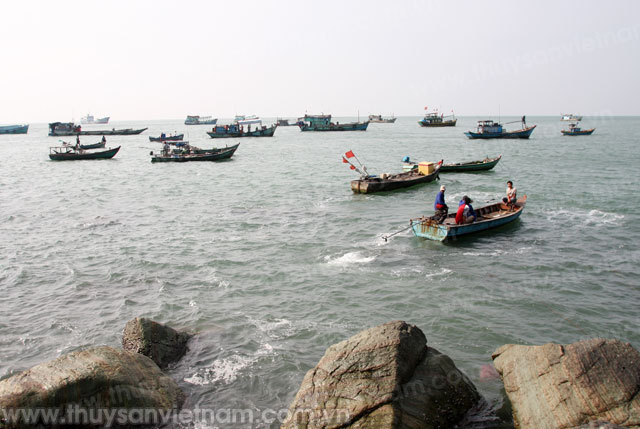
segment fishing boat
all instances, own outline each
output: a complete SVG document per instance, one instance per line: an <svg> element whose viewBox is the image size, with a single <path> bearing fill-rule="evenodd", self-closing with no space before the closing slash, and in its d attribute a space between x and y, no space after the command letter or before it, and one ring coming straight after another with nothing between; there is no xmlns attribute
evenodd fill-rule
<svg viewBox="0 0 640 429"><path fill-rule="evenodd" d="M470 131L463 133L470 139L491 139L498 138L517 139L515 138L524 139L528 139L537 125L529 127L526 126L526 122L522 121L523 127L522 129L513 131L506 131L503 126L503 124L489 120L478 121L476 131ZM508 123L522 122L520 121L514 121Z"/></svg>
<svg viewBox="0 0 640 429"><path fill-rule="evenodd" d="M389 118L383 118L382 115L370 115L369 114L368 119L370 123L395 123L395 122L397 118L393 117Z"/></svg>
<svg viewBox="0 0 640 429"><path fill-rule="evenodd" d="M331 115L305 115L304 117L298 118L298 125L301 131L366 131L369 123L368 121L364 122L354 122L341 124L338 122L335 123L331 122Z"/></svg>
<svg viewBox="0 0 640 429"><path fill-rule="evenodd" d="M159 137L155 137L149 136L149 140L152 142L173 141L180 141L184 138L184 134L169 135L165 135L163 132Z"/></svg>
<svg viewBox="0 0 640 429"><path fill-rule="evenodd" d="M206 133L212 138L230 138L253 137L272 137L276 131L277 125L272 125L271 127L259 126L252 127L248 124L246 128L243 125L237 124L223 125L225 126L220 125L213 127L211 131Z"/></svg>
<svg viewBox="0 0 640 429"><path fill-rule="evenodd" d="M96 149L105 148L106 144L106 143L101 141L97 143L84 145L81 144L79 147L83 150L87 150Z"/></svg>
<svg viewBox="0 0 640 429"><path fill-rule="evenodd" d="M501 155L494 158L486 158L482 160L466 162L445 164L441 167L440 172L468 172L485 171L490 170L496 166L501 159Z"/></svg>
<svg viewBox="0 0 640 429"><path fill-rule="evenodd" d="M568 136L573 136L590 135L594 132L595 128L584 130L583 130L579 127L577 122L575 123L570 123L569 126L569 130L561 130L561 134Z"/></svg>
<svg viewBox="0 0 640 429"><path fill-rule="evenodd" d="M290 123L289 119L279 118L277 118L276 123L279 126L291 126L296 125L291 123Z"/></svg>
<svg viewBox="0 0 640 429"><path fill-rule="evenodd" d="M523 211L528 197L526 195L516 201L515 205L509 206L501 202L485 206L475 209L477 220L469 224L456 224L455 218L456 214L452 213L447 216L443 223L439 223L435 220L428 217L423 217L410 220L411 228L415 236L432 240L441 241L453 239L457 237L491 229L501 226L514 221L519 218Z"/></svg>
<svg viewBox="0 0 640 429"><path fill-rule="evenodd" d="M439 113L436 109L436 111L425 114L424 118L417 122L423 127L439 127L456 126L457 120L454 114L446 116Z"/></svg>
<svg viewBox="0 0 640 429"><path fill-rule="evenodd" d="M173 151L163 151L162 153L154 155L151 151L152 158L151 159L151 163L160 162L179 162L202 161L217 161L231 158L237 149L239 144L225 148L205 150L200 149L201 152L196 152L191 150L179 152L177 153Z"/></svg>
<svg viewBox="0 0 640 429"><path fill-rule="evenodd" d="M10 125L6 126L0 126L0 134L27 134L29 126L30 125Z"/></svg>
<svg viewBox="0 0 640 429"><path fill-rule="evenodd" d="M351 181L351 188L354 193L361 193L365 194L377 192L391 191L412 186L423 183L428 183L437 179L443 162L441 159L437 164L431 163L424 163L425 169L416 169L406 172L395 174L382 174L378 176L368 176L355 180Z"/></svg>
<svg viewBox="0 0 640 429"><path fill-rule="evenodd" d="M80 125L77 125L73 123L67 123L56 122L52 123L49 123L49 136L62 136L85 135L136 135L141 133L148 128L134 129L129 128L125 129L97 130L83 131Z"/></svg>
<svg viewBox="0 0 640 429"><path fill-rule="evenodd" d="M86 116L81 118L81 124L108 124L110 117L96 118L92 115L91 114L87 114Z"/></svg>
<svg viewBox="0 0 640 429"><path fill-rule="evenodd" d="M583 118L584 117L572 114L562 114L561 116L561 120L564 121L581 121Z"/></svg>
<svg viewBox="0 0 640 429"><path fill-rule="evenodd" d="M49 159L58 161L69 160L79 160L102 159L109 159L114 157L120 149L120 146L102 151L88 151L76 149L75 146L69 145L63 145L65 146L50 147Z"/></svg>
<svg viewBox="0 0 640 429"><path fill-rule="evenodd" d="M234 122L239 125L246 126L244 125L261 124L262 120L258 117L254 115L247 115L249 116L241 115L236 115L234 119Z"/></svg>
<svg viewBox="0 0 640 429"><path fill-rule="evenodd" d="M215 125L217 122L217 118L213 118L210 116L208 116L188 115L184 123L186 125Z"/></svg>

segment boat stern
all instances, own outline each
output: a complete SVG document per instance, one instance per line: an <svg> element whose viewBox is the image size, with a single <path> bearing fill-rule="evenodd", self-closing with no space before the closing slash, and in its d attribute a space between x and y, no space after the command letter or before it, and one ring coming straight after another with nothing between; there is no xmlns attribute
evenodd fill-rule
<svg viewBox="0 0 640 429"><path fill-rule="evenodd" d="M431 219L422 217L424 218L414 219L410 220L412 230L415 236L431 240L440 241L446 240L449 235L449 228Z"/></svg>

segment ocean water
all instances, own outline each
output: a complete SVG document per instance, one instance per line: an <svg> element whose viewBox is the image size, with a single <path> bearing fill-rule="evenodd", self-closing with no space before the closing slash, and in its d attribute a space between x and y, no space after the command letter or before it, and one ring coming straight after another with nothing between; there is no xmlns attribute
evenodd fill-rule
<svg viewBox="0 0 640 429"><path fill-rule="evenodd" d="M591 337L618 338L640 348L640 218L638 214L640 117L584 118L583 128L597 127L592 137L563 137L559 131L568 125L557 117L527 117L527 123L539 125L529 140L468 141L462 134L482 118L462 117L454 128L423 129L415 122L420 118L400 117L395 124L371 124L366 132L302 133L295 127L280 127L273 138L243 139L233 159L223 163L151 164L149 152L162 148L147 137L175 131L184 132L192 143L205 148L238 142L208 139L205 126L183 126L182 120L114 122L108 127L150 127L142 135L107 137L109 145L123 147L113 160L62 162L48 161L48 149L60 139L46 136L46 124L33 124L26 136L0 136L4 156L0 160L0 378L79 348L103 344L119 347L122 329L128 320L140 315L197 333L186 356L168 371L188 395L187 408L280 410L288 407L306 372L319 361L327 347L371 326L400 318L423 329L429 345L449 355L493 405L504 401L500 380L481 377L482 366L491 363L491 353L503 344L568 343ZM503 228L446 244L422 240L405 231L386 242L380 237L406 227L410 218L432 214L433 201L441 183L447 185L447 201L453 207L464 194L474 199L476 207L504 196L506 180L513 180L520 195L529 195L522 219ZM353 150L371 173L398 172L405 154L416 160L466 161L502 154L504 158L492 172L441 175L440 181L390 193L354 196L348 182L358 176L340 161L345 151ZM249 423L201 424L197 427L270 427L278 424L257 419ZM83 137L83 143L98 141L99 137Z"/></svg>

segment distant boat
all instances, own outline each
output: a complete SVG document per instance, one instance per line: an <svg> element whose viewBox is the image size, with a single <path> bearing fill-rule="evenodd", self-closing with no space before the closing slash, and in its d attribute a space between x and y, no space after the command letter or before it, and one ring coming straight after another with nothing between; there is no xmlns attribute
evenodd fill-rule
<svg viewBox="0 0 640 429"><path fill-rule="evenodd" d="M441 225L435 220L425 217L410 220L411 227L415 236L432 240L443 241L470 234L486 230L495 228L514 221L519 218L523 211L526 203L527 198L526 195L518 200L512 208L501 202L474 209L478 220L469 224L456 224L455 218L456 213L449 214Z"/></svg>
<svg viewBox="0 0 640 429"><path fill-rule="evenodd" d="M581 121L583 118L584 117L572 114L562 114L561 116L561 120L564 121Z"/></svg>
<svg viewBox="0 0 640 429"><path fill-rule="evenodd" d="M243 125L261 124L262 120L258 117L254 115L244 116L246 115L236 115L233 121L239 125Z"/></svg>
<svg viewBox="0 0 640 429"><path fill-rule="evenodd" d="M389 118L384 118L380 115L369 115L368 118L370 123L395 123L395 122L397 118L393 117Z"/></svg>
<svg viewBox="0 0 640 429"><path fill-rule="evenodd" d="M129 128L125 129L97 130L83 131L80 125L77 125L71 122L69 123L53 122L55 123L49 123L49 136L63 136L86 135L136 135L141 133L148 128L134 129Z"/></svg>
<svg viewBox="0 0 640 429"><path fill-rule="evenodd" d="M184 123L186 125L215 125L217 122L217 118L213 118L210 116L208 116L188 115Z"/></svg>
<svg viewBox="0 0 640 429"><path fill-rule="evenodd" d="M88 150L95 149L105 148L106 144L106 143L101 141L97 143L84 145L82 144L80 145L80 149L84 150Z"/></svg>
<svg viewBox="0 0 640 429"><path fill-rule="evenodd" d="M361 193L365 194L377 192L391 191L412 186L423 183L428 183L437 179L443 161L441 159L437 164L431 163L430 171L425 171L424 173L417 169L402 173L386 175L364 177L360 179L351 181L351 188L354 193Z"/></svg>
<svg viewBox="0 0 640 429"><path fill-rule="evenodd" d="M73 145L64 145L66 146L54 147L50 147L50 151L49 156L51 160L61 161L66 160L78 160L101 159L108 159L113 158L120 148L120 146L103 151L91 151L77 150Z"/></svg>
<svg viewBox="0 0 640 429"><path fill-rule="evenodd" d="M27 134L29 126L30 125L10 125L6 126L0 126L0 134Z"/></svg>
<svg viewBox="0 0 640 429"><path fill-rule="evenodd" d="M494 158L485 158L484 160L456 163L443 164L440 170L441 173L448 172L470 172L485 171L493 169L497 165L501 158L501 155ZM405 162L403 166L403 171L409 171L418 168L418 164L409 162Z"/></svg>
<svg viewBox="0 0 640 429"><path fill-rule="evenodd" d="M515 138L524 139L528 139L536 127L536 125L530 127L526 127L526 123L523 121L523 129L514 131L507 131L504 129L502 124L489 120L478 121L476 132L470 131L464 133L469 139L487 139L500 138L517 139ZM521 121L513 121L517 123Z"/></svg>
<svg viewBox="0 0 640 429"><path fill-rule="evenodd" d="M290 123L289 119L277 118L276 123L279 126L292 126L297 124L294 124Z"/></svg>
<svg viewBox="0 0 640 429"><path fill-rule="evenodd" d="M272 125L271 127L261 126L257 126L251 127L251 125L244 126L236 123L237 124L223 125L218 125L212 128L212 131L206 133L212 138L224 138L257 137L272 137L276 131L277 125Z"/></svg>
<svg viewBox="0 0 640 429"><path fill-rule="evenodd" d="M174 135L165 135L163 132L159 137L155 137L149 136L149 140L152 142L173 141L180 141L184 138L184 134Z"/></svg>
<svg viewBox="0 0 640 429"><path fill-rule="evenodd" d="M595 128L584 130L578 127L578 123L570 123L569 126L569 130L560 130L563 135L571 136L590 135L594 132Z"/></svg>
<svg viewBox="0 0 640 429"><path fill-rule="evenodd" d="M109 121L110 117L96 118L95 119L93 115L90 114L85 115L87 116L81 118L81 124L107 124Z"/></svg>
<svg viewBox="0 0 640 429"><path fill-rule="evenodd" d="M237 149L240 143L229 147L205 150L194 148L194 151L189 150L185 152L177 151L162 152L161 154L152 155L151 161L152 163L159 162L179 162L202 161L217 161L231 158Z"/></svg>
<svg viewBox="0 0 640 429"><path fill-rule="evenodd" d="M417 122L423 127L439 127L456 126L457 120L454 114L446 116L437 112L439 111L436 111L425 114L424 118Z"/></svg>
<svg viewBox="0 0 640 429"><path fill-rule="evenodd" d="M368 121L364 122L354 122L341 124L338 122L335 123L331 122L331 115L306 115L298 119L298 125L301 131L366 131L369 123Z"/></svg>

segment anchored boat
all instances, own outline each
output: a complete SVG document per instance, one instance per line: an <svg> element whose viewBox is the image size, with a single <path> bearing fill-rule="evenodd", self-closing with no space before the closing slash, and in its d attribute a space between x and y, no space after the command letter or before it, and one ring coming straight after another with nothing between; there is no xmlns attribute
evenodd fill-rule
<svg viewBox="0 0 640 429"><path fill-rule="evenodd" d="M447 216L444 222L440 224L435 220L428 217L424 217L410 220L411 227L415 236L432 240L443 241L457 237L495 228L514 221L519 218L526 204L527 197L526 195L516 201L515 205L509 206L501 202L474 209L478 220L469 224L456 224L455 218L456 214L452 213Z"/></svg>
<svg viewBox="0 0 640 429"><path fill-rule="evenodd" d="M120 149L120 146L103 151L88 151L69 145L54 147L50 147L49 159L58 161L69 160L78 160L101 159L109 159L114 157Z"/></svg>
<svg viewBox="0 0 640 429"><path fill-rule="evenodd" d="M563 135L571 136L590 135L594 132L595 128L584 130L578 127L578 123L574 123L570 123L569 126L569 130L560 130Z"/></svg>
<svg viewBox="0 0 640 429"><path fill-rule="evenodd" d="M63 136L86 135L136 135L141 133L148 128L134 129L129 128L125 129L97 130L83 131L80 125L77 125L71 122L69 123L53 122L55 123L49 123L49 136Z"/></svg>
<svg viewBox="0 0 640 429"><path fill-rule="evenodd" d="M213 118L210 116L208 116L188 115L184 123L186 125L215 125L217 122L217 118Z"/></svg>
<svg viewBox="0 0 640 429"><path fill-rule="evenodd" d="M417 122L423 127L440 127L455 126L457 122L457 119L454 114L446 116L439 114L437 110L426 114L423 119Z"/></svg>
<svg viewBox="0 0 640 429"><path fill-rule="evenodd" d="M564 121L581 121L583 118L584 117L572 114L562 114L561 116L561 120Z"/></svg>
<svg viewBox="0 0 640 429"><path fill-rule="evenodd" d="M225 138L258 137L272 137L276 131L277 125L272 125L271 127L261 126L257 126L253 127L249 125L245 128L243 125L237 124L223 125L225 126L220 125L213 127L211 131L206 133L212 138Z"/></svg>
<svg viewBox="0 0 640 429"><path fill-rule="evenodd" d="M85 115L87 116L81 118L81 124L107 124L109 121L110 117L96 118L95 119L93 115L90 114Z"/></svg>
<svg viewBox="0 0 640 429"><path fill-rule="evenodd" d="M469 131L464 133L469 139L486 139L501 138L514 139L518 138L523 139L528 139L537 125L527 127L523 117L522 123L524 128L514 131L509 131L505 130L502 124L489 120L478 121L476 131ZM522 122L520 121L515 121L509 123Z"/></svg>
<svg viewBox="0 0 640 429"><path fill-rule="evenodd" d="M203 161L217 161L231 158L239 146L239 143L233 146L222 148L207 149L191 148L184 150L177 149L171 150L164 150L159 154L154 155L152 151L151 156L152 154L151 162L180 162Z"/></svg>
<svg viewBox="0 0 640 429"><path fill-rule="evenodd" d="M437 179L443 162L442 160L437 163L420 163L419 168L410 171L397 174L384 174L377 176L368 176L355 180L351 181L351 188L354 193L362 193L364 194L378 192L391 191L412 186L423 183L428 183Z"/></svg>
<svg viewBox="0 0 640 429"><path fill-rule="evenodd" d="M380 115L370 115L369 114L368 119L370 123L395 123L395 122L397 118L393 117L389 118L384 118Z"/></svg>
<svg viewBox="0 0 640 429"><path fill-rule="evenodd" d="M338 122L335 123L331 122L331 115L305 115L304 117L298 118L298 125L301 131L366 131L369 123L368 121L364 122L354 122L341 124Z"/></svg>
<svg viewBox="0 0 640 429"><path fill-rule="evenodd" d="M174 135L165 135L163 132L159 137L155 137L149 136L149 140L152 142L173 141L180 141L184 138L184 134Z"/></svg>
<svg viewBox="0 0 640 429"><path fill-rule="evenodd" d="M10 125L6 126L0 126L0 134L27 134L29 126L30 125Z"/></svg>
<svg viewBox="0 0 640 429"><path fill-rule="evenodd" d="M466 162L458 163L444 164L441 168L440 172L468 172L485 171L490 170L496 166L501 159L501 155L494 158L488 158L488 157L483 160Z"/></svg>

